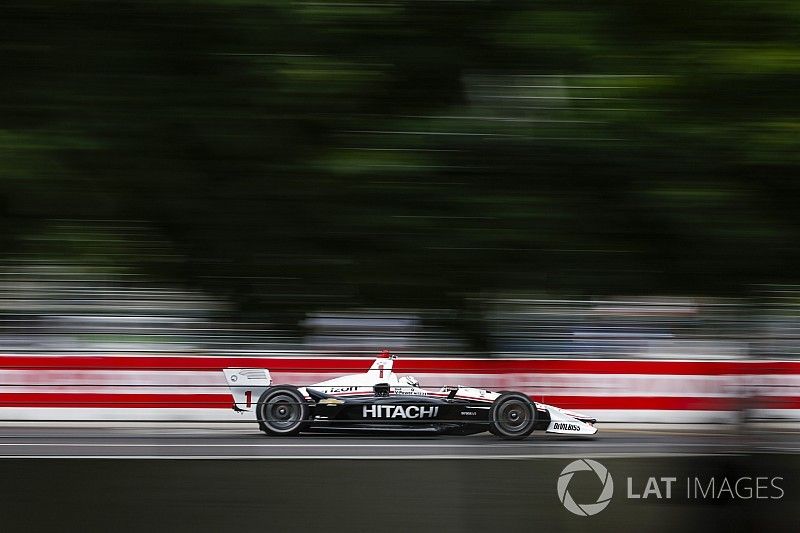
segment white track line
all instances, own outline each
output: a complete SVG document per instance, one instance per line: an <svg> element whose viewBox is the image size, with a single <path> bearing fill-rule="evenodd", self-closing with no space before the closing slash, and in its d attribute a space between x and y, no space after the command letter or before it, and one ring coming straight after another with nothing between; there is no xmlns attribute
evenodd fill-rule
<svg viewBox="0 0 800 533"><path fill-rule="evenodd" d="M720 456L746 456L746 453L683 453L644 452L640 453L560 454L487 455L378 455L374 456L342 455L331 456L327 455L289 455L285 456L235 455L205 455L201 456L179 455L86 455L82 456L68 455L18 455L0 456L0 460L9 459L90 459L161 460L299 460L525 460L548 459L573 459L577 457L587 457L600 459L625 458L699 457Z"/></svg>
<svg viewBox="0 0 800 533"><path fill-rule="evenodd" d="M262 444L248 443L84 443L18 442L0 442L0 446L11 447L101 447L116 448L139 447L176 448L292 448L454 448L520 448L520 445L510 444L449 444L445 443L435 444L411 443L397 444L326 443L312 444L289 444L267 443ZM739 443L677 443L669 446L682 447L741 447ZM616 448L625 447L633 448L638 447L664 447L665 443L616 443L609 445ZM534 445L536 448L585 447L585 443L543 443Z"/></svg>

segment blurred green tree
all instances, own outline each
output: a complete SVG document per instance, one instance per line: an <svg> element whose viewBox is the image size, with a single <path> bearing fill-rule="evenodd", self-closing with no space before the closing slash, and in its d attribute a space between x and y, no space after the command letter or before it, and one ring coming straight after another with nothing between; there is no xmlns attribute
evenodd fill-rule
<svg viewBox="0 0 800 533"><path fill-rule="evenodd" d="M236 300L242 309L271 314L291 323L308 310L323 306L380 305L452 309L468 313L470 295L505 290L600 293L743 293L752 283L798 281L798 213L800 45L796 38L800 7L793 1L578 2L564 6L527 2L266 2L230 0L94 2L90 0L7 2L0 7L0 219L3 251L13 252L17 235L46 230L47 219L138 219L156 225L184 260L141 258L152 276L190 280Z"/></svg>

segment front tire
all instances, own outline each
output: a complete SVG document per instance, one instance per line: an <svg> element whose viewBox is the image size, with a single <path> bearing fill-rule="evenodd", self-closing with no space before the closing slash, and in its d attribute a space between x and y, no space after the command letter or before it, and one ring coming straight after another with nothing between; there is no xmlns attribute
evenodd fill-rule
<svg viewBox="0 0 800 533"><path fill-rule="evenodd" d="M310 417L310 408L304 397L297 388L289 385L283 385L268 388L261 396L257 404L256 413L260 429L269 436L296 436L305 428Z"/></svg>
<svg viewBox="0 0 800 533"><path fill-rule="evenodd" d="M528 436L533 432L536 421L536 409L528 397L520 393L512 392L505 392L493 402L490 414L491 421L489 430L492 434L505 439L514 440L522 439Z"/></svg>

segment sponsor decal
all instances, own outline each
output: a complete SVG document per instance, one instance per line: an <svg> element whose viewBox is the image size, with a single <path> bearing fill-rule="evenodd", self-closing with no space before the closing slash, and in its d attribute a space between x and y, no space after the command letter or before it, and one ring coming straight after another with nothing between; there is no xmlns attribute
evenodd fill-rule
<svg viewBox="0 0 800 533"><path fill-rule="evenodd" d="M460 413L461 415L470 416L475 416L477 415L477 411L461 411Z"/></svg>
<svg viewBox="0 0 800 533"><path fill-rule="evenodd" d="M580 431L580 427L574 424L568 423L557 422L553 424L553 429L555 430L576 431Z"/></svg>
<svg viewBox="0 0 800 533"><path fill-rule="evenodd" d="M344 404L345 402L342 400L337 399L333 398L326 398L328 399L323 399L318 402L318 405L325 405L332 406Z"/></svg>
<svg viewBox="0 0 800 533"><path fill-rule="evenodd" d="M348 392L355 391L359 388L355 386L348 386L346 387L331 387L327 388L327 393L335 393Z"/></svg>
<svg viewBox="0 0 800 533"><path fill-rule="evenodd" d="M580 459L570 463L564 468L559 476L557 484L557 491L559 499L566 509L572 513L581 516L592 516L604 510L609 504L613 495L614 486L612 477L605 466L598 462L590 459ZM602 489L595 503L588 503L580 504L574 501L568 489L569 484L575 473L581 471L594 471L602 485Z"/></svg>
<svg viewBox="0 0 800 533"><path fill-rule="evenodd" d="M432 418L437 417L439 406L421 406L411 405L407 406L397 405L364 405L362 409L362 416L365 418L382 418L405 419Z"/></svg>
<svg viewBox="0 0 800 533"><path fill-rule="evenodd" d="M392 392L399 395L409 395L424 396L428 396L428 392L421 389L409 389L411 390L400 388L395 388Z"/></svg>

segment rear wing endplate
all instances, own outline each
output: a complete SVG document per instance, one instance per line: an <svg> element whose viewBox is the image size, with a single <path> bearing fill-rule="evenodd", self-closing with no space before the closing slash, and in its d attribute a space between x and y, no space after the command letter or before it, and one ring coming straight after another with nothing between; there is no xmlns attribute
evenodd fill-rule
<svg viewBox="0 0 800 533"><path fill-rule="evenodd" d="M223 370L227 384L233 396L233 409L237 411L251 411L263 393L272 383L272 379L267 369L241 368L229 368Z"/></svg>

